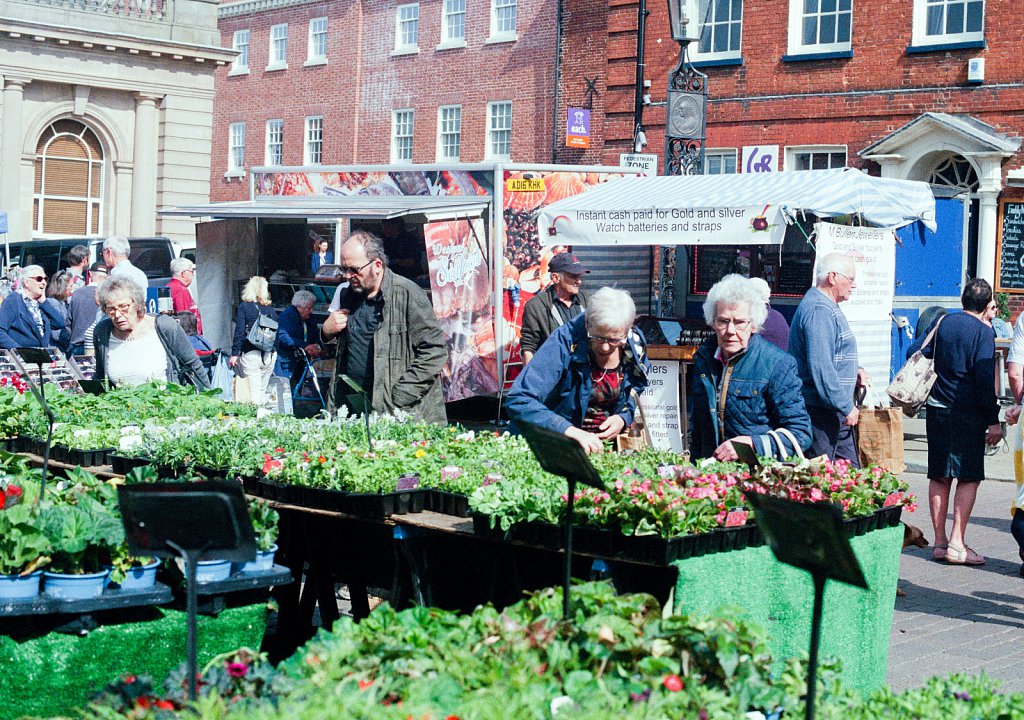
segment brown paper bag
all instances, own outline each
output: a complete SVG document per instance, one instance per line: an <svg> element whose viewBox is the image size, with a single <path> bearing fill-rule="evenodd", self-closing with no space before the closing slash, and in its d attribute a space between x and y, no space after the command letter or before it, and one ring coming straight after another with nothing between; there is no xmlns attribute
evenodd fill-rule
<svg viewBox="0 0 1024 720"><path fill-rule="evenodd" d="M239 403L251 403L251 398L249 379L246 377L241 377L236 375L233 379L233 384L234 402Z"/></svg>
<svg viewBox="0 0 1024 720"><path fill-rule="evenodd" d="M870 464L878 464L895 473L901 473L905 470L903 436L903 411L896 407L861 407L856 429L858 454L861 465L865 467Z"/></svg>

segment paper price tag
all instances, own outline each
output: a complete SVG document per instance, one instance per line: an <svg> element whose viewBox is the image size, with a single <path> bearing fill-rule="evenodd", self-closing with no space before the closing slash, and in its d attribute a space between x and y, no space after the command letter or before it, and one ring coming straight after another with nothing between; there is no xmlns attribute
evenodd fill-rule
<svg viewBox="0 0 1024 720"><path fill-rule="evenodd" d="M407 491L416 489L419 487L420 479L418 475L413 474L411 475L404 475L398 478L396 485L396 491Z"/></svg>

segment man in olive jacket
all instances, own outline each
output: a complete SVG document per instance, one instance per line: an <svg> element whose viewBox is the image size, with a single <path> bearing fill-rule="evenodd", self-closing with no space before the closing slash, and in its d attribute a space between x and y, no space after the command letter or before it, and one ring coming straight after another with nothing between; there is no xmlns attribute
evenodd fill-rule
<svg viewBox="0 0 1024 720"><path fill-rule="evenodd" d="M338 295L340 309L331 313L322 328L323 340L337 339L336 363L328 401L330 409L346 406L357 412L363 410L358 395L341 377L343 373L366 391L373 410L383 413L408 412L417 420L442 423L447 421L439 374L448 358L445 337L438 323L428 298L420 287L389 270L380 238L362 231L352 234L341 248L339 259L349 286Z"/></svg>

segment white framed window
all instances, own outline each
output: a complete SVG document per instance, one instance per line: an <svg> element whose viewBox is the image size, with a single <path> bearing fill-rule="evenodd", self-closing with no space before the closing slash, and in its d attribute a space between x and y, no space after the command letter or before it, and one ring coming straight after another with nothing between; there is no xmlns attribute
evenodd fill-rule
<svg viewBox="0 0 1024 720"><path fill-rule="evenodd" d="M414 109L400 109L392 111L391 158L391 163L413 162L413 155Z"/></svg>
<svg viewBox="0 0 1024 720"><path fill-rule="evenodd" d="M249 54L250 30L236 30L233 35L232 49L238 53L236 58L231 67L229 74L247 74L249 71Z"/></svg>
<svg viewBox="0 0 1024 720"><path fill-rule="evenodd" d="M266 126L265 153L265 159L264 161L266 165L283 165L283 119L273 119L267 121Z"/></svg>
<svg viewBox="0 0 1024 720"><path fill-rule="evenodd" d="M240 175L244 174L245 161L245 151L246 125L243 121L229 124L229 145L227 175Z"/></svg>
<svg viewBox="0 0 1024 720"><path fill-rule="evenodd" d="M438 48L453 47L465 47L465 34L466 0L442 0L441 42Z"/></svg>
<svg viewBox="0 0 1024 720"><path fill-rule="evenodd" d="M733 174L737 173L737 158L738 154L736 149L709 149L705 151L704 175Z"/></svg>
<svg viewBox="0 0 1024 720"><path fill-rule="evenodd" d="M789 13L789 53L793 55L841 52L851 51L852 19L852 8L853 0L790 0Z"/></svg>
<svg viewBox="0 0 1024 720"><path fill-rule="evenodd" d="M34 174L33 210L32 237L101 236L104 226L105 157L101 142L93 130L77 120L61 119L55 121L44 130L37 141Z"/></svg>
<svg viewBox="0 0 1024 720"><path fill-rule="evenodd" d="M913 45L926 45L979 42L984 40L985 0L914 0L913 17Z"/></svg>
<svg viewBox="0 0 1024 720"><path fill-rule="evenodd" d="M491 14L489 42L503 42L517 39L517 0L491 0Z"/></svg>
<svg viewBox="0 0 1024 720"><path fill-rule="evenodd" d="M322 64L327 62L327 47L328 17L321 17L310 20L308 35L308 44L306 65Z"/></svg>
<svg viewBox="0 0 1024 720"><path fill-rule="evenodd" d="M410 53L419 51L418 41L419 37L419 3L397 5L396 13L395 53Z"/></svg>
<svg viewBox="0 0 1024 720"><path fill-rule="evenodd" d="M441 106L438 110L437 155L437 161L458 161L460 157L461 141L461 106Z"/></svg>
<svg viewBox="0 0 1024 720"><path fill-rule="evenodd" d="M315 165L322 163L323 137L323 116L310 116L305 118L304 164L309 165Z"/></svg>
<svg viewBox="0 0 1024 720"><path fill-rule="evenodd" d="M512 105L511 101L488 102L486 158L490 160L511 160Z"/></svg>
<svg viewBox="0 0 1024 720"><path fill-rule="evenodd" d="M785 148L785 170L813 170L842 168L847 166L847 148L843 146L797 146Z"/></svg>
<svg viewBox="0 0 1024 720"><path fill-rule="evenodd" d="M699 41L690 45L689 50L692 60L719 60L741 58L743 0L687 0L687 15L691 20L690 30L694 31Z"/></svg>
<svg viewBox="0 0 1024 720"><path fill-rule="evenodd" d="M287 69L287 56L288 24L279 24L271 27L267 70Z"/></svg>

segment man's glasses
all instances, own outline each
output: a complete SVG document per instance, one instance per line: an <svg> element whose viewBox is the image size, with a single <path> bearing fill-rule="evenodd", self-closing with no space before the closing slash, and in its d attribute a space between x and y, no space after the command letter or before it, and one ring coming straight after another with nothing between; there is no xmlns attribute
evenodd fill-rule
<svg viewBox="0 0 1024 720"><path fill-rule="evenodd" d="M730 324L738 331L744 331L752 322L748 319L736 319L716 318L714 324L717 329L724 330L728 328Z"/></svg>
<svg viewBox="0 0 1024 720"><path fill-rule="evenodd" d="M119 314L127 316L132 307L134 306L134 302L129 302L115 306L109 306L104 309L105 314L111 317L114 317Z"/></svg>
<svg viewBox="0 0 1024 720"><path fill-rule="evenodd" d="M341 274L345 276L356 275L369 265L375 261L371 259L361 266L357 268L347 267L349 266L343 266L340 268Z"/></svg>
<svg viewBox="0 0 1024 720"><path fill-rule="evenodd" d="M834 271L833 272L837 275L843 277L850 281L852 283L856 281L855 278L845 274Z"/></svg>
<svg viewBox="0 0 1024 720"><path fill-rule="evenodd" d="M47 280L46 276L31 276L26 279L30 279L33 280L37 282L47 282Z"/></svg>
<svg viewBox="0 0 1024 720"><path fill-rule="evenodd" d="M599 345L606 344L612 347L621 347L625 345L627 341L626 339L609 338L595 335L588 335L588 340L591 342Z"/></svg>

